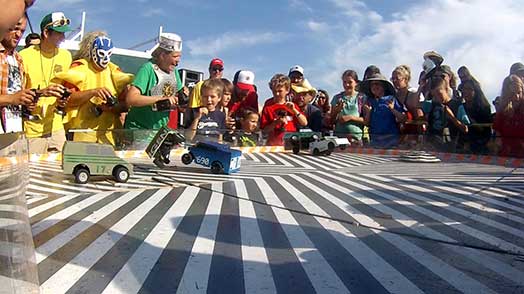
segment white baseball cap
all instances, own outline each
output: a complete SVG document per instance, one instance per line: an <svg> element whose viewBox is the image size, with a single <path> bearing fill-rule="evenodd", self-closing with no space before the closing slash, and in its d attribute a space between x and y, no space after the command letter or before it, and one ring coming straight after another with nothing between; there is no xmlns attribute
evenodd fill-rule
<svg viewBox="0 0 524 294"><path fill-rule="evenodd" d="M290 68L288 76L289 74L290 76L292 72L299 72L300 74L304 75L304 71L303 67L302 67L299 65L294 65L294 66Z"/></svg>

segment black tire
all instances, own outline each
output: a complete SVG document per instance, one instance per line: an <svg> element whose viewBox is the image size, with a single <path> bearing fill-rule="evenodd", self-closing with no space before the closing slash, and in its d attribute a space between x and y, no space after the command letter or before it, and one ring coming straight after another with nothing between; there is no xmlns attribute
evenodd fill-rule
<svg viewBox="0 0 524 294"><path fill-rule="evenodd" d="M191 153L186 153L182 155L181 160L183 164L188 165L193 161L193 157Z"/></svg>
<svg viewBox="0 0 524 294"><path fill-rule="evenodd" d="M327 150L326 152L325 150L325 155L327 156L331 155L332 151L331 150Z"/></svg>
<svg viewBox="0 0 524 294"><path fill-rule="evenodd" d="M80 167L82 168L77 168L74 175L75 177L75 182L79 184L84 184L88 182L90 177L90 173L88 169L86 168L84 168Z"/></svg>
<svg viewBox="0 0 524 294"><path fill-rule="evenodd" d="M298 146L293 146L292 151L294 154L299 154L300 150L300 147Z"/></svg>
<svg viewBox="0 0 524 294"><path fill-rule="evenodd" d="M333 142L329 142L331 143L328 143L328 149L330 152L330 153L334 151L335 147L335 144Z"/></svg>
<svg viewBox="0 0 524 294"><path fill-rule="evenodd" d="M164 162L161 158L162 157L156 157L153 162L156 166L160 168L164 168L165 167L165 163Z"/></svg>
<svg viewBox="0 0 524 294"><path fill-rule="evenodd" d="M314 148L313 151L313 155L316 156L320 155L320 152L318 148Z"/></svg>
<svg viewBox="0 0 524 294"><path fill-rule="evenodd" d="M122 166L116 166L113 171L113 175L114 179L118 182L123 183L127 182L130 176L130 172L129 171L126 167Z"/></svg>
<svg viewBox="0 0 524 294"><path fill-rule="evenodd" d="M223 172L223 168L221 163L217 161L214 161L211 165L211 172L215 174L218 174Z"/></svg>

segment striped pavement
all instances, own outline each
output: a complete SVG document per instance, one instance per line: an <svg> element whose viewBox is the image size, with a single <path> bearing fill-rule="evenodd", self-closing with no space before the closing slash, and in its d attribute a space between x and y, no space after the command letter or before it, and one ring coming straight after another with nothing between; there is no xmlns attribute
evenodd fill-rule
<svg viewBox="0 0 524 294"><path fill-rule="evenodd" d="M62 175L58 164L31 162L31 192L28 198L29 214L42 293L520 293L524 293L524 175L520 169L472 164L418 164L398 162L393 158L341 153L326 158L288 154L246 154L239 174L215 176L196 166L179 166L158 170L145 163L136 164L137 172L127 187L102 180L83 186L72 185L69 178Z"/></svg>

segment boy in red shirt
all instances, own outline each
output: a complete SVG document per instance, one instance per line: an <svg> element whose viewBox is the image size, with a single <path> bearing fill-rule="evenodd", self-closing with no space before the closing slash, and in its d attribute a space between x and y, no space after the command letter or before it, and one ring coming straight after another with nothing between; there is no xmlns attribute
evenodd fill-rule
<svg viewBox="0 0 524 294"><path fill-rule="evenodd" d="M284 146L283 137L285 132L294 132L298 130L298 125L302 126L306 126L308 122L304 114L301 112L296 104L286 100L290 91L290 78L282 74L275 74L269 83L269 86L273 94L273 97L267 100L264 105L262 112L260 126L261 128L268 136L266 145L273 146Z"/></svg>

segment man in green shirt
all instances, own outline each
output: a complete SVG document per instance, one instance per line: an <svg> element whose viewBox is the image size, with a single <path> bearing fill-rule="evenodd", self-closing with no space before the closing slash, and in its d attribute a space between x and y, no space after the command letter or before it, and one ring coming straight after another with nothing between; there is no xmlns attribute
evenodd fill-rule
<svg viewBox="0 0 524 294"><path fill-rule="evenodd" d="M126 118L125 124L125 128L133 130L158 129L167 125L169 118L169 113L170 107L175 108L178 103L178 99L176 94L183 86L178 72L176 68L180 60L182 48L182 38L176 34L168 33L162 33L159 39L159 43L152 53L152 59L140 67L130 88L126 96L127 103L131 108ZM161 112L160 104L168 107Z"/></svg>

